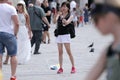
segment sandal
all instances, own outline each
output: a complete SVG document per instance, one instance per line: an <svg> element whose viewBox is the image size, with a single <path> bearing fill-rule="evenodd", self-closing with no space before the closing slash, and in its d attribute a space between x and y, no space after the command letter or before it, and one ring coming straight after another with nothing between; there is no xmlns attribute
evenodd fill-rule
<svg viewBox="0 0 120 80"><path fill-rule="evenodd" d="M48 44L50 44L50 40L48 40Z"/></svg>
<svg viewBox="0 0 120 80"><path fill-rule="evenodd" d="M61 67L57 72L57 74L62 74L63 73L63 69Z"/></svg>
<svg viewBox="0 0 120 80"><path fill-rule="evenodd" d="M46 42L44 41L41 42L44 44L46 44Z"/></svg>

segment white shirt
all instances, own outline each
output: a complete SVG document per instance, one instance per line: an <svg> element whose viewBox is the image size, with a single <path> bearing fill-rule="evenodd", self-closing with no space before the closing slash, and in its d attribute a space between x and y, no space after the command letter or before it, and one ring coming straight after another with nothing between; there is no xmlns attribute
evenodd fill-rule
<svg viewBox="0 0 120 80"><path fill-rule="evenodd" d="M76 4L77 5L75 1L71 1L70 6L72 12L73 8L76 8Z"/></svg>
<svg viewBox="0 0 120 80"><path fill-rule="evenodd" d="M17 15L16 9L12 6L6 3L0 3L0 12L1 10L0 15L0 32L6 32L12 34L14 34L14 26L12 21L12 17L13 15Z"/></svg>
<svg viewBox="0 0 120 80"><path fill-rule="evenodd" d="M56 8L57 5L56 2L51 2L51 8Z"/></svg>

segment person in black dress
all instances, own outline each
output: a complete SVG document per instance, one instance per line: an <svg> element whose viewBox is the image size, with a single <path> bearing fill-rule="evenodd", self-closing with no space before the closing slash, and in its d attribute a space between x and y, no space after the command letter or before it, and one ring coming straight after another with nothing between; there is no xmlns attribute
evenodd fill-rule
<svg viewBox="0 0 120 80"><path fill-rule="evenodd" d="M48 0L44 0L42 5L41 6L45 12L47 19L49 22L50 24L51 22L51 10L49 5ZM50 43L50 39L49 28L48 26L44 24L43 28L44 28L43 38L43 42L46 43L46 37L48 37L48 45Z"/></svg>

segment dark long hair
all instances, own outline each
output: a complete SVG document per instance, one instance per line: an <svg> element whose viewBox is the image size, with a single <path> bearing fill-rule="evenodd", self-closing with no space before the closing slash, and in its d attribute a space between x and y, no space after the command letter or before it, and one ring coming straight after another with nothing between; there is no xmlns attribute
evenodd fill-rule
<svg viewBox="0 0 120 80"><path fill-rule="evenodd" d="M70 3L68 2L63 2L61 6L62 8L65 4L66 6L69 10L68 9L68 13L70 13Z"/></svg>

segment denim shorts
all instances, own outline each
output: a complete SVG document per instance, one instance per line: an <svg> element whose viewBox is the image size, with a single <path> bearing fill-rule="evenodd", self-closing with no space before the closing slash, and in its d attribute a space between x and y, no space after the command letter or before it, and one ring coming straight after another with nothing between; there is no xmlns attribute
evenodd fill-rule
<svg viewBox="0 0 120 80"><path fill-rule="evenodd" d="M0 55L3 55L4 49L5 47L7 50L7 52L9 56L16 56L17 52L17 42L16 37L12 34L11 34L4 32L0 32Z"/></svg>

